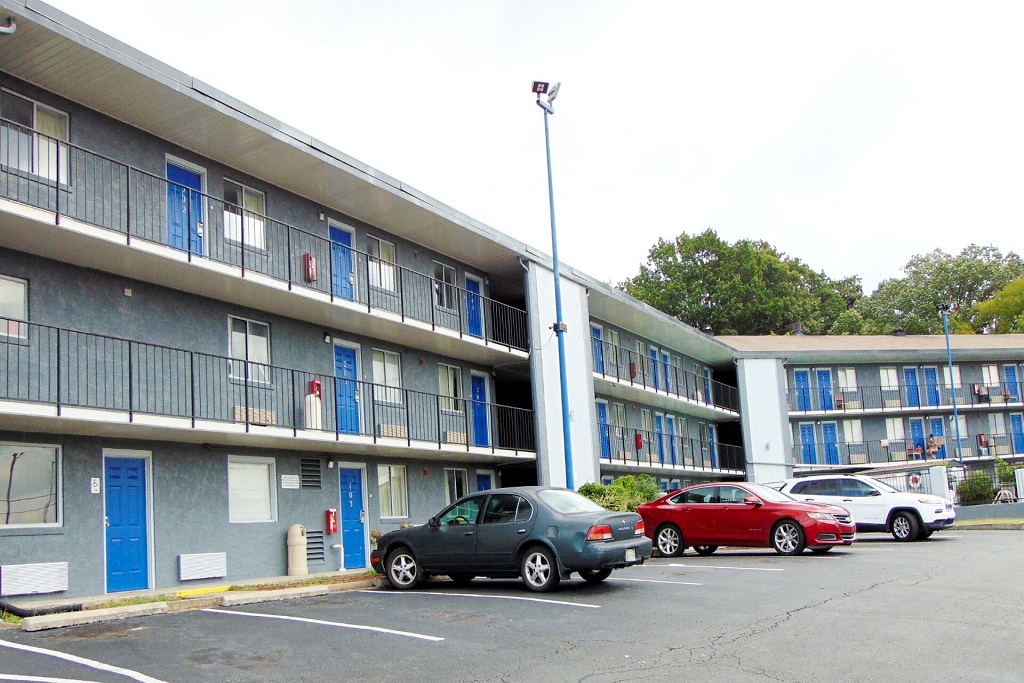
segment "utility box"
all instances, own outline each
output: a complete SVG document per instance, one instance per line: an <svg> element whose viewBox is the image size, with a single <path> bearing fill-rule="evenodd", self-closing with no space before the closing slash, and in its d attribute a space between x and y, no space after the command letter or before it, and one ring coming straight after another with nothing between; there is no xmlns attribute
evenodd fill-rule
<svg viewBox="0 0 1024 683"><path fill-rule="evenodd" d="M287 531L287 576L293 576L308 575L307 546L307 538L305 528L299 524L292 524Z"/></svg>

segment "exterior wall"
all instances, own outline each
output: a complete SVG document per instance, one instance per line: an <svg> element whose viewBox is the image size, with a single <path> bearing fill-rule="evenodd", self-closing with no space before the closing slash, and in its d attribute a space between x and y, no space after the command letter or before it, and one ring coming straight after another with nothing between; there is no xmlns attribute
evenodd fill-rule
<svg viewBox="0 0 1024 683"><path fill-rule="evenodd" d="M538 479L540 485L566 486L558 345L549 327L556 319L553 272L531 261L527 277L528 295L528 309L530 313L531 369L536 424ZM569 412L569 424L572 447L573 484L576 489L584 483L600 481L595 447L594 388L588 351L590 336L586 289L562 277L561 288L563 319L569 331L564 335Z"/></svg>
<svg viewBox="0 0 1024 683"><path fill-rule="evenodd" d="M679 352L671 348L670 342L660 341L638 335L627 329L601 319L591 318L590 323L602 327L602 340L607 343L606 331L611 330L618 332L620 339L619 344L620 348L632 352L636 352L638 341L646 344L648 348L656 348L660 351L667 351L674 357L682 358L683 369L689 372L695 372L695 366L698 374L706 367L711 373L711 379L714 379L714 372L712 368L693 357ZM593 362L593 352L591 348L591 359Z"/></svg>
<svg viewBox="0 0 1024 683"><path fill-rule="evenodd" d="M749 480L760 482L774 481L790 477L793 470L792 466L790 440L786 429L785 386L785 371L781 359L738 359L738 382L740 390L743 439L746 446L747 475Z"/></svg>

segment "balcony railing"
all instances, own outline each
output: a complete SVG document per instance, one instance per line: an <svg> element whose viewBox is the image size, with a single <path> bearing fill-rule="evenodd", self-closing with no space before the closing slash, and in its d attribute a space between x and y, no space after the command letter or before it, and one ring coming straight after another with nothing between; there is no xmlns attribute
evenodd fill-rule
<svg viewBox="0 0 1024 683"><path fill-rule="evenodd" d="M654 358L646 357L633 350L593 339L595 373L606 379L611 379L644 389L731 411L739 411L739 401L737 389Z"/></svg>
<svg viewBox="0 0 1024 683"><path fill-rule="evenodd" d="M850 443L820 442L802 444L798 443L793 446L793 463L799 465L861 465L895 463L911 461L935 461L940 464L946 460L958 458L973 459L995 456L1005 456L1024 453L1024 434L996 435L961 434L959 450L955 448L956 437L935 437L933 448L929 448L927 439L888 439Z"/></svg>
<svg viewBox="0 0 1024 683"><path fill-rule="evenodd" d="M862 386L855 388L789 388L788 393L789 413L812 412L860 412L873 410L930 408L952 406L954 393L957 407L990 406L1007 404L1021 406L1024 395L1022 384L1018 382L992 385L978 384L956 384L953 388L943 385Z"/></svg>
<svg viewBox="0 0 1024 683"><path fill-rule="evenodd" d="M370 309L385 310L407 319L458 332L462 336L517 350L528 350L526 315L525 311L373 256L349 246L312 233L65 142L58 141L7 120L0 120L0 197L50 211L88 224L126 235L127 241L138 240L169 246L186 253L189 260L203 258L288 283L289 288L302 288L328 295L331 301L349 301Z"/></svg>
<svg viewBox="0 0 1024 683"><path fill-rule="evenodd" d="M598 446L601 462L615 464L641 465L716 471L725 470L744 471L744 461L742 447L680 436L599 423L599 441Z"/></svg>
<svg viewBox="0 0 1024 683"><path fill-rule="evenodd" d="M22 322L0 320L0 381L0 399L54 405L58 412L68 407L126 412L132 422L142 415L185 418L193 429L199 420L283 428L297 436L301 429L334 433L338 439L346 435L403 440L410 446L415 442L471 448L533 453L535 449L533 410L426 393L123 339Z"/></svg>

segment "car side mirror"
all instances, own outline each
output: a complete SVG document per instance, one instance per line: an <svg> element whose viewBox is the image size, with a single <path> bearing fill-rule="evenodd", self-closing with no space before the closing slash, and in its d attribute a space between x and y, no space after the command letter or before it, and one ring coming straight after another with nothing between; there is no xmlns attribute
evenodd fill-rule
<svg viewBox="0 0 1024 683"><path fill-rule="evenodd" d="M753 497L747 497L743 500L744 504L758 506L763 505L763 502L759 498L751 496Z"/></svg>
<svg viewBox="0 0 1024 683"><path fill-rule="evenodd" d="M431 527L437 527L439 524L437 517L431 517L428 521L428 526Z"/></svg>
<svg viewBox="0 0 1024 683"><path fill-rule="evenodd" d="M871 489L869 493L868 494L869 498L871 496L880 496L881 494L882 493L875 489Z"/></svg>

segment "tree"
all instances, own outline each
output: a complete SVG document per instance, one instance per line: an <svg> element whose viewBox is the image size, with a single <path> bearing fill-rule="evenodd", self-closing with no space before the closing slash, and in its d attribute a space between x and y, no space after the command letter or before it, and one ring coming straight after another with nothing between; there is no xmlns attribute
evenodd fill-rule
<svg viewBox="0 0 1024 683"><path fill-rule="evenodd" d="M798 321L809 334L825 334L862 296L859 277L851 277L837 282L811 269L798 259L786 257L764 241L741 240L731 245L710 229L691 237L684 232L672 241L661 239L650 249L647 262L638 275L618 285L631 295L698 329L710 329L719 334L784 334Z"/></svg>
<svg viewBox="0 0 1024 683"><path fill-rule="evenodd" d="M975 306L988 299L1015 279L1024 275L1024 263L1013 251L1004 256L993 246L980 246L972 244L955 257L937 249L926 254L913 256L903 268L906 278L884 280L872 295L860 301L858 308L865 323L864 334L890 334L897 329L902 329L908 334L941 334L943 330L941 317L937 312L940 305L950 304L950 332L969 333L981 330L985 325Z"/></svg>
<svg viewBox="0 0 1024 683"><path fill-rule="evenodd" d="M1019 333L1024 332L1024 276L1013 281L997 292L991 299L976 304L973 311L977 321L988 331L998 333Z"/></svg>

